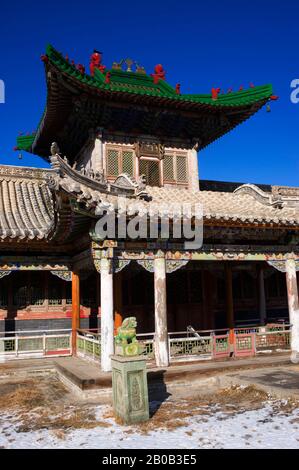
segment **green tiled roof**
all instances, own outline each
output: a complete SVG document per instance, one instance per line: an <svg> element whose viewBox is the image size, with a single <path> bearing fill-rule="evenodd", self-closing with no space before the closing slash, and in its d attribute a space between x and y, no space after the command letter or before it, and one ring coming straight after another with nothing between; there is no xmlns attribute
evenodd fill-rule
<svg viewBox="0 0 299 470"><path fill-rule="evenodd" d="M35 138L35 134L31 134L33 135L19 136L17 139L17 149L19 150L30 151Z"/></svg>
<svg viewBox="0 0 299 470"><path fill-rule="evenodd" d="M43 59L46 64L48 87L47 106L35 134L17 137L17 149L35 153L47 158L47 149L55 137L60 133L60 141L70 152L75 154L83 144L83 138L87 136L82 132L82 143L77 135L69 142L69 134L70 128L64 127L71 114L75 120L84 120L83 114L76 116L75 108L72 101L74 96L89 95L92 99L97 94L107 103L118 101L122 104L124 111L124 118L128 104L135 104L140 103L144 105L141 111L137 108L136 115L142 111L145 117L141 134L146 126L147 118L151 122L155 119L156 107L169 112L170 116L178 115L176 122L161 118L163 132L168 135L167 125L179 133L183 134L183 138L190 139L201 134L202 148L232 129L237 125L247 119L262 107L273 95L272 85L265 85L229 93L219 93L217 99L212 99L212 94L177 94L175 88L162 79L155 83L153 77L140 71L124 71L119 68L113 68L102 73L96 69L94 76L81 72L60 53L49 44ZM229 117L224 125L218 120L202 125L203 116L206 112L211 115L218 116L223 115ZM112 107L111 117L107 112L108 118L119 129L122 125L122 120ZM183 116L182 110L193 110L195 117ZM106 84L108 71L111 76ZM134 117L132 119L132 128L134 128ZM106 119L99 113L100 119Z"/></svg>
<svg viewBox="0 0 299 470"><path fill-rule="evenodd" d="M155 85L151 76L142 73L134 72L125 72L121 70L113 69L109 71L111 75L111 83L105 83L105 75L96 69L94 77L86 74L82 74L57 51L50 45L46 48L46 55L51 63L61 70L82 83L100 89L115 92L120 92L161 97L168 98L172 100L209 105L216 107L221 106L235 106L239 107L253 104L260 101L269 99L273 93L272 85L259 86L245 90L219 95L217 100L213 100L211 94L176 94L175 89L166 82L161 80Z"/></svg>

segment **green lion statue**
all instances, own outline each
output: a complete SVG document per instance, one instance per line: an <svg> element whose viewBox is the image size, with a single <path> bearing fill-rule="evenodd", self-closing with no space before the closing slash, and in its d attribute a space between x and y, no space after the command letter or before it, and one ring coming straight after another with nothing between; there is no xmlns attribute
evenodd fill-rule
<svg viewBox="0 0 299 470"><path fill-rule="evenodd" d="M117 334L115 338L115 353L119 355L126 356L133 356L141 354L143 351L143 346L139 345L138 341L136 337L136 332L137 322L135 317L131 317L124 319L122 324L117 330Z"/></svg>

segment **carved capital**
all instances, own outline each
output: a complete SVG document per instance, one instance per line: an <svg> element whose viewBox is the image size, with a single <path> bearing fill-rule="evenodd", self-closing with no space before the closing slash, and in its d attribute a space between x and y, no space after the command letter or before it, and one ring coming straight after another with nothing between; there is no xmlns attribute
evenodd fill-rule
<svg viewBox="0 0 299 470"><path fill-rule="evenodd" d="M132 260L113 259L114 260L107 259L108 262L111 262L111 266L110 269L112 269L112 272L115 273L121 272L131 261ZM101 273L101 259L95 259L94 261L94 265L97 271L97 272Z"/></svg>
<svg viewBox="0 0 299 470"><path fill-rule="evenodd" d="M271 261L267 261L268 264L273 267L277 270L281 272L286 272L286 260L276 260L278 261L272 260ZM299 260L294 260L296 271L299 271Z"/></svg>
<svg viewBox="0 0 299 470"><path fill-rule="evenodd" d="M52 274L65 281L70 282L72 281L72 272L70 271L58 271L52 270L51 273Z"/></svg>
<svg viewBox="0 0 299 470"><path fill-rule="evenodd" d="M188 260L167 260L166 263L166 273L171 273L176 271L187 265L187 263L190 261Z"/></svg>
<svg viewBox="0 0 299 470"><path fill-rule="evenodd" d="M0 271L0 279L1 279L6 276L10 275L12 271Z"/></svg>
<svg viewBox="0 0 299 470"><path fill-rule="evenodd" d="M143 267L143 268L149 272L154 273L154 260L150 259L146 259L144 260L136 260L139 265Z"/></svg>

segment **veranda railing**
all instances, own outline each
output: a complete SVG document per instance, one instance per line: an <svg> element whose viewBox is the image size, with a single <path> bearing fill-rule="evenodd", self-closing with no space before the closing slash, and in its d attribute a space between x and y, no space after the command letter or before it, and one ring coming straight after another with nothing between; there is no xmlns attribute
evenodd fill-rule
<svg viewBox="0 0 299 470"><path fill-rule="evenodd" d="M71 330L59 329L61 330L36 330L22 331L0 332L0 361L5 361L9 359L56 356L68 356L72 354L71 343Z"/></svg>
<svg viewBox="0 0 299 470"><path fill-rule="evenodd" d="M248 326L240 328L235 328L232 332L228 329L214 330L190 330L168 333L170 361L212 359L228 357L232 355L237 357L244 356L252 356L258 354L290 350L290 335L291 329L290 325L273 324L262 327L258 326ZM72 354L71 345L71 330L43 330L0 332L0 361L18 358L57 356L67 356ZM92 330L77 330L77 354L81 357L99 362L101 355L101 335L98 329ZM138 339L144 346L144 355L147 360L151 361L155 359L154 332L136 335Z"/></svg>

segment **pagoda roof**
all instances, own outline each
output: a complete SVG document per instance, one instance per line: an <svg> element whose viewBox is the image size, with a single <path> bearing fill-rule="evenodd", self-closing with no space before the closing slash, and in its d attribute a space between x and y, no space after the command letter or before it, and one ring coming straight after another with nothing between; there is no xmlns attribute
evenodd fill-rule
<svg viewBox="0 0 299 470"><path fill-rule="evenodd" d="M212 94L177 94L176 90L164 80L159 80L155 84L152 76L140 71L125 71L115 68L103 73L96 69L93 76L81 72L49 44L43 57L45 65L48 92L46 109L35 134L17 137L17 149L34 153L48 159L50 145L54 141L58 141L59 146L70 158L74 158L86 141L90 128L102 127L109 130L139 135L149 134L159 136L161 140L177 136L190 144L196 140L200 150L220 137L251 116L273 97L272 85L257 86L244 90L224 94L220 93L213 99ZM109 80L106 79L109 71Z"/></svg>
<svg viewBox="0 0 299 470"><path fill-rule="evenodd" d="M255 229L277 229L298 230L299 222L299 188L276 186L271 187L271 191L266 192L254 185L244 184L232 192L210 191L191 191L179 188L142 187L126 175L120 175L113 184L97 179L95 175L82 174L74 169L58 155L51 156L52 169L46 170L42 169L8 166L0 166L0 243L38 242L45 241L51 246L62 245L82 238L82 234L88 234L92 221L98 218L100 209L113 208L118 211L119 194L128 197L128 214L134 215L136 208L150 210L149 204L152 203L159 207L168 207L169 217L173 217L174 204L189 203L193 206L202 204L204 226L224 226Z"/></svg>

